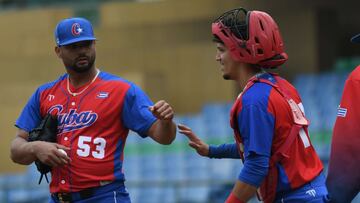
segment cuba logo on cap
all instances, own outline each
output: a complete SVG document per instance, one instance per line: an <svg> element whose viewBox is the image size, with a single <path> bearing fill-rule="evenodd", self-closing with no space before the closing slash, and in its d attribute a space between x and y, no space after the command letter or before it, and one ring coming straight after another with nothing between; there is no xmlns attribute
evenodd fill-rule
<svg viewBox="0 0 360 203"><path fill-rule="evenodd" d="M72 26L71 30L72 34L72 35L77 36L78 36L82 33L83 29L81 28L79 23L74 23Z"/></svg>

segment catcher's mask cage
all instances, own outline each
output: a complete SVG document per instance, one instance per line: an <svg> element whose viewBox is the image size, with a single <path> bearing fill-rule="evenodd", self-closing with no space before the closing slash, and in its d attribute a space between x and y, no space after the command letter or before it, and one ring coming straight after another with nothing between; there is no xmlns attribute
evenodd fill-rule
<svg viewBox="0 0 360 203"><path fill-rule="evenodd" d="M229 50L233 59L240 62L257 65L263 68L273 68L283 64L287 61L288 57L284 50L284 45L278 26L271 16L264 12L260 11L248 11L243 8L236 8L223 14L212 23L212 31L213 35L220 39Z"/></svg>

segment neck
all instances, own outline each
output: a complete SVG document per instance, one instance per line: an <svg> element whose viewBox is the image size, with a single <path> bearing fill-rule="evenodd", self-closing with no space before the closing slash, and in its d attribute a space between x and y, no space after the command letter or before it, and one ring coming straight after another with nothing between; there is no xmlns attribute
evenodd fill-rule
<svg viewBox="0 0 360 203"><path fill-rule="evenodd" d="M98 69L94 67L85 72L80 73L69 69L67 71L69 75L69 80L71 84L74 88L77 88L86 84L93 80L96 75L97 75L98 71Z"/></svg>
<svg viewBox="0 0 360 203"><path fill-rule="evenodd" d="M261 73L261 69L258 69L249 64L244 64L244 66L240 68L239 69L238 77L237 81L236 79L237 83L241 89L244 89L246 85L250 79L251 78L256 75L256 74Z"/></svg>

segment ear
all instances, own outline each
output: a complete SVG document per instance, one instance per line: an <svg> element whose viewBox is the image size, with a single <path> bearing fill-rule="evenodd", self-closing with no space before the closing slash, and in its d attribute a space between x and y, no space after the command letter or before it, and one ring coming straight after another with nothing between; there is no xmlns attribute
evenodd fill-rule
<svg viewBox="0 0 360 203"><path fill-rule="evenodd" d="M61 48L57 46L54 48L56 54L60 59L61 57Z"/></svg>

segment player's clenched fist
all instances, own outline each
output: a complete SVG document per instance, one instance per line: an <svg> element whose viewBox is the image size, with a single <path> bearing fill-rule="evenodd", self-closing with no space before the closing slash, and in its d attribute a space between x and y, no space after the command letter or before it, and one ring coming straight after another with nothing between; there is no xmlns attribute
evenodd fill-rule
<svg viewBox="0 0 360 203"><path fill-rule="evenodd" d="M154 104L154 105L149 107L149 109L153 114L155 117L161 120L172 120L174 116L174 112L172 108L166 101L162 100L159 101Z"/></svg>

